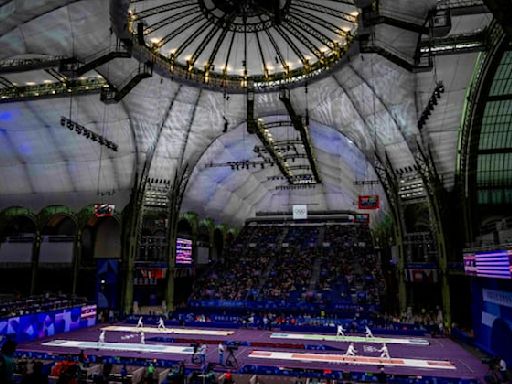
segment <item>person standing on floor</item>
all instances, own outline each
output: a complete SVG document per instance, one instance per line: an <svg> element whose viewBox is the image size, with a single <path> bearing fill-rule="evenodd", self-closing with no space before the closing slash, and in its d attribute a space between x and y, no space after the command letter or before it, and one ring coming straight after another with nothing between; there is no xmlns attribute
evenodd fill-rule
<svg viewBox="0 0 512 384"><path fill-rule="evenodd" d="M225 348L223 343L221 341L218 345L218 351L219 361L219 365L224 365L224 358Z"/></svg>
<svg viewBox="0 0 512 384"><path fill-rule="evenodd" d="M98 345L103 345L105 342L105 334L106 334L105 330L102 330L100 333L98 340Z"/></svg>
<svg viewBox="0 0 512 384"><path fill-rule="evenodd" d="M357 350L355 348L354 343L350 343L345 354L347 356L355 356L357 354Z"/></svg>
<svg viewBox="0 0 512 384"><path fill-rule="evenodd" d="M388 349L385 343L384 343L381 349L377 350L382 353L381 354L380 356L381 358L385 358L389 359L390 357L388 350Z"/></svg>

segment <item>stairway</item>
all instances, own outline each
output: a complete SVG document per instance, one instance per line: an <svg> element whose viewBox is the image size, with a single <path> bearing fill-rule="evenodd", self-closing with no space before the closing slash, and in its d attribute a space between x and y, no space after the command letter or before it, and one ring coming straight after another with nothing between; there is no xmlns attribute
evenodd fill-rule
<svg viewBox="0 0 512 384"><path fill-rule="evenodd" d="M311 290L315 290L316 287L318 283L320 277L322 261L322 257L319 257L314 260L312 270L312 274L308 289Z"/></svg>
<svg viewBox="0 0 512 384"><path fill-rule="evenodd" d="M288 233L289 229L289 227L288 226L284 226L281 235L277 238L276 243L277 247L281 248L282 247L282 243L284 239L285 239Z"/></svg>
<svg viewBox="0 0 512 384"><path fill-rule="evenodd" d="M318 235L317 244L318 247L322 248L323 246L324 241L325 237L325 226L320 226Z"/></svg>

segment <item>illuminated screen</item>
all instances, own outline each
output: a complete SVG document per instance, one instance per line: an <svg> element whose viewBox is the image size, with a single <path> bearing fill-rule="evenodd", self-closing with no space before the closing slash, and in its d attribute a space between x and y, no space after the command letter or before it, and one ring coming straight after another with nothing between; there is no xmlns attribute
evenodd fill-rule
<svg viewBox="0 0 512 384"><path fill-rule="evenodd" d="M466 255L465 253L463 257L464 261L464 270L466 275L473 276L477 276L477 273L475 255L472 253L467 253Z"/></svg>
<svg viewBox="0 0 512 384"><path fill-rule="evenodd" d="M192 265L192 240L180 238L177 238L176 245L176 265Z"/></svg>
<svg viewBox="0 0 512 384"><path fill-rule="evenodd" d="M484 277L506 279L511 279L512 276L511 271L511 266L512 250L492 250L494 251L476 252L475 255L476 275L480 277Z"/></svg>
<svg viewBox="0 0 512 384"><path fill-rule="evenodd" d="M115 208L115 205L107 204L95 204L94 207L94 212L97 217L100 217L113 216Z"/></svg>
<svg viewBox="0 0 512 384"><path fill-rule="evenodd" d="M380 205L379 199L379 195L359 195L358 200L358 208L361 209L378 209Z"/></svg>
<svg viewBox="0 0 512 384"><path fill-rule="evenodd" d="M369 223L370 219L369 218L369 214L355 214L354 217L354 223L361 223L365 224Z"/></svg>

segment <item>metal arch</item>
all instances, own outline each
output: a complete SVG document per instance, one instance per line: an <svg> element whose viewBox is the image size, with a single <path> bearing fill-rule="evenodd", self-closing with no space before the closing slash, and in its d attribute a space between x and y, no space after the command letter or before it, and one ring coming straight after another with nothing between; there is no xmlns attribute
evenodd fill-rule
<svg viewBox="0 0 512 384"><path fill-rule="evenodd" d="M264 73L266 70L266 62L264 54L262 48L259 36L259 33L256 33L256 36L257 44L259 52L263 67Z"/></svg>
<svg viewBox="0 0 512 384"><path fill-rule="evenodd" d="M239 33L256 33L271 28L274 24L271 17L267 20L263 20L260 18L261 23L251 23L247 22L244 24L234 22L228 25L227 28L229 31ZM200 0L200 8L206 18L212 22L214 22L219 19L219 17L211 13L211 11L204 7L204 3Z"/></svg>
<svg viewBox="0 0 512 384"><path fill-rule="evenodd" d="M345 4L351 6L355 6L353 7L357 6L352 2L344 0L326 0L332 2L333 2L337 4Z"/></svg>
<svg viewBox="0 0 512 384"><path fill-rule="evenodd" d="M172 56L176 58L180 56L183 52L186 47L191 44L204 32L204 28L206 27L209 22L207 21L194 30L191 35L187 37L172 55Z"/></svg>
<svg viewBox="0 0 512 384"><path fill-rule="evenodd" d="M225 16L216 22L212 27L209 32L206 33L203 39L200 43L196 48L190 60L190 64L193 65L214 37L222 27L222 24L224 24ZM223 29L224 32L227 29Z"/></svg>
<svg viewBox="0 0 512 384"><path fill-rule="evenodd" d="M333 50L335 48L335 44L333 40L323 33L309 24L303 22L292 14L288 14L286 19L289 23L294 24L297 28L301 28L309 33L313 37L318 41L323 44L329 46L329 44Z"/></svg>
<svg viewBox="0 0 512 384"><path fill-rule="evenodd" d="M185 23L172 32L164 36L160 42L162 46L166 44L174 38L182 33L186 30L193 26L195 24L202 19L202 15L199 15ZM208 20L202 24L201 28L205 26L210 22Z"/></svg>
<svg viewBox="0 0 512 384"><path fill-rule="evenodd" d="M235 32L232 32L232 35L231 40L229 45L228 50L226 57L224 69L227 72L228 65L230 56L231 56L231 53L234 41L235 36Z"/></svg>
<svg viewBox="0 0 512 384"><path fill-rule="evenodd" d="M282 67L286 70L287 66L286 62L279 49L279 48L272 35L268 30L265 30L265 32L275 51L278 57Z"/></svg>
<svg viewBox="0 0 512 384"><path fill-rule="evenodd" d="M323 55L321 51L314 45L308 37L304 35L294 26L290 25L282 24L282 28L286 30L294 37L301 42L301 44L309 49L311 53L315 56L320 60L321 60L323 59Z"/></svg>
<svg viewBox="0 0 512 384"><path fill-rule="evenodd" d="M303 64L305 60L305 59L300 50L286 33L282 31L280 27L276 26L274 28L281 37L287 42L290 47L294 52L300 59ZM277 49L280 53L279 47L278 46ZM284 67L287 68L288 66Z"/></svg>
<svg viewBox="0 0 512 384"><path fill-rule="evenodd" d="M194 15L200 12L200 8L198 11L193 11L195 7L175 14L170 16L152 24L148 25L144 28L144 32L148 34L153 33L166 26L171 23L181 19L187 16Z"/></svg>
<svg viewBox="0 0 512 384"><path fill-rule="evenodd" d="M207 64L207 68L209 69L212 65L218 52L218 51L224 42L229 29L225 28L224 28L219 36L216 41L212 51L208 59ZM228 23L232 20L228 18L229 19L225 22ZM233 36L234 38L234 33Z"/></svg>
<svg viewBox="0 0 512 384"><path fill-rule="evenodd" d="M297 9L297 12L291 10L290 15L304 19L305 19L310 23L322 26L324 28L336 34L346 36L351 34L345 31L334 24L326 20L318 18L314 14L301 10Z"/></svg>
<svg viewBox="0 0 512 384"><path fill-rule="evenodd" d="M353 23L357 22L355 17L346 12L337 10L333 8L314 3L307 0L298 0L297 3L302 5L305 8L318 12L322 14L328 14L337 18L340 18L348 22Z"/></svg>
<svg viewBox="0 0 512 384"><path fill-rule="evenodd" d="M185 7L192 5L195 5L190 3L194 0L178 0L173 2L162 5L150 8L135 14L134 20L140 20L154 15L168 12Z"/></svg>

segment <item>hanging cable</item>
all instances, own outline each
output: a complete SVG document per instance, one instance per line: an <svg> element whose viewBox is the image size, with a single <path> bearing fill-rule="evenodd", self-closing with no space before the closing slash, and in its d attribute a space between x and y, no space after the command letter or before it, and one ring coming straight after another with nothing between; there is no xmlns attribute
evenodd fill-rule
<svg viewBox="0 0 512 384"><path fill-rule="evenodd" d="M103 194L100 192L101 174L101 170L103 155L103 146L100 146L100 154L98 167L97 186L97 195L101 196ZM108 104L104 103L101 130L101 136L104 136L107 117L107 105ZM112 44L112 31L109 37L109 42L108 49L110 53L110 51ZM107 64L107 74L106 78L109 79L110 63L109 61ZM114 188L112 192L114 194ZM103 203L103 201L100 202Z"/></svg>

